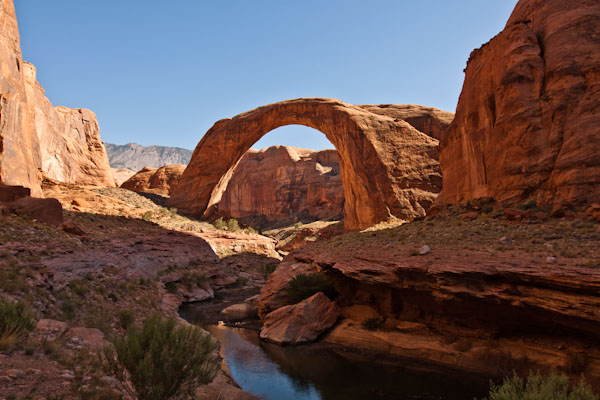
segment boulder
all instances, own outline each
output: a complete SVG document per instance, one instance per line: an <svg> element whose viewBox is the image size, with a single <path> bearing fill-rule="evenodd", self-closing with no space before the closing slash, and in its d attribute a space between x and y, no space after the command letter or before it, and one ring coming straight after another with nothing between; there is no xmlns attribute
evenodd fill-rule
<svg viewBox="0 0 600 400"><path fill-rule="evenodd" d="M484 197L493 197L496 201L511 204L534 200L540 205L563 202L574 203L589 203L600 198L600 71L600 19L600 10L597 0L520 0L503 31L481 47L473 51L467 64L464 83L453 122L440 139L440 162L444 180L442 192L436 204L449 204Z"/></svg>
<svg viewBox="0 0 600 400"><path fill-rule="evenodd" d="M63 212L61 204L58 200L51 198L45 199L30 197L24 197L6 204L6 209L10 212L20 216L32 219L52 225L58 226L63 223Z"/></svg>
<svg viewBox="0 0 600 400"><path fill-rule="evenodd" d="M72 343L77 344L81 344L90 347L98 349L103 348L111 344L106 339L105 341L104 335L100 330L93 328L74 327L68 330L65 335L69 338Z"/></svg>
<svg viewBox="0 0 600 400"><path fill-rule="evenodd" d="M76 224L74 222L70 221L66 221L62 223L61 227L65 232L76 235L81 236L85 236L86 232Z"/></svg>
<svg viewBox="0 0 600 400"><path fill-rule="evenodd" d="M260 331L260 339L280 344L300 344L313 342L321 334L333 326L341 313L337 305L321 292L319 292L297 304L282 307L272 312L265 317L263 321L264 323Z"/></svg>
<svg viewBox="0 0 600 400"><path fill-rule="evenodd" d="M13 186L7 185L0 183L0 202L11 202L24 197L29 197L31 193L31 190L22 186Z"/></svg>
<svg viewBox="0 0 600 400"><path fill-rule="evenodd" d="M234 304L225 308L220 312L223 314L231 321L238 321L257 317L257 306L252 304L244 303Z"/></svg>

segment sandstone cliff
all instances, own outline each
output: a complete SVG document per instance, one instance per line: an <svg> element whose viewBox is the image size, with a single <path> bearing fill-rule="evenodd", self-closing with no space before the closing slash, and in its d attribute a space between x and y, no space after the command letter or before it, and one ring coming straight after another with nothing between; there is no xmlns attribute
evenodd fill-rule
<svg viewBox="0 0 600 400"><path fill-rule="evenodd" d="M503 31L479 49L473 51L467 65L465 80L454 121L440 141L440 160L445 186L437 201L441 205L487 196L509 203L536 200L539 204L569 202L587 202L600 198L600 21L600 8L597 0L520 0Z"/></svg>
<svg viewBox="0 0 600 400"><path fill-rule="evenodd" d="M98 125L95 115L90 110L53 107L44 95L44 91L36 80L36 70L31 64L23 62L20 47L18 27L13 2L9 0L0 0L0 177L0 181L12 185L21 185L30 188L33 196L42 196L40 185L40 171L49 177L66 183L115 187L104 147L100 139Z"/></svg>
<svg viewBox="0 0 600 400"><path fill-rule="evenodd" d="M98 122L94 113L86 109L73 109L59 106L54 108L44 94L44 90L36 79L36 69L32 64L25 62L23 68L28 103L30 114L34 116L36 132L39 140L41 163L41 169L48 177L64 183L110 187L114 187L115 183L104 146L100 138Z"/></svg>
<svg viewBox="0 0 600 400"><path fill-rule="evenodd" d="M20 185L30 188L32 195L41 197L42 193L39 181L38 170L41 166L39 150L39 144L35 129L33 117L29 111L23 75L23 63L20 45L20 39L14 6L12 0L0 0L0 181L10 185Z"/></svg>
<svg viewBox="0 0 600 400"><path fill-rule="evenodd" d="M215 207L213 217L235 218L256 228L289 225L297 221L308 222L318 220L341 219L343 214L344 194L340 172L337 151L333 150L316 151L284 146L274 146L259 151L251 149L243 157L237 166L220 202Z"/></svg>
<svg viewBox="0 0 600 400"><path fill-rule="evenodd" d="M178 183L181 176L186 167L185 165L169 165L159 168L145 167L127 180L121 184L121 188L127 189L137 192L150 193L168 196L172 190Z"/></svg>

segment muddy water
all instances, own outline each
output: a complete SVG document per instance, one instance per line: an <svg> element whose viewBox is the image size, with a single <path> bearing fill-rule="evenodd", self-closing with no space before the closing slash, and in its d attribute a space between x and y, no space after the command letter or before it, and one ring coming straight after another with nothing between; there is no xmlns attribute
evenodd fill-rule
<svg viewBox="0 0 600 400"><path fill-rule="evenodd" d="M382 399L407 400L412 399L435 400L458 400L471 399L475 396L483 398L488 384L479 380L472 380L468 377L450 377L440 374L412 372L400 365L393 367L353 360L346 355L342 356L332 349L317 344L294 347L288 346L284 347L259 341L257 330L231 326L209 325L207 329L220 341L225 366L239 386L246 391L264 399L275 400L357 400ZM202 308L211 305L198 303L184 306L181 311L181 316L192 322L202 314ZM211 319L203 316L202 321Z"/></svg>

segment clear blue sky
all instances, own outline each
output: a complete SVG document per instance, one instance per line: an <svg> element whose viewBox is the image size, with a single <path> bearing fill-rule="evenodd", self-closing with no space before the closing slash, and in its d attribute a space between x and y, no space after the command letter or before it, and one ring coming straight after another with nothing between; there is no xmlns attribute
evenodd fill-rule
<svg viewBox="0 0 600 400"><path fill-rule="evenodd" d="M98 115L103 141L121 144L132 142L193 148L215 121L273 102L300 97L333 97L354 104L417 103L454 111L464 77L463 71L470 52L487 41L502 29L517 0L304 0L300 1L282 0L14 0L19 21L24 58L37 66L39 80L53 104L92 109ZM319 149L332 147L323 135L306 128L291 126L276 130L264 137L255 147L283 144Z"/></svg>

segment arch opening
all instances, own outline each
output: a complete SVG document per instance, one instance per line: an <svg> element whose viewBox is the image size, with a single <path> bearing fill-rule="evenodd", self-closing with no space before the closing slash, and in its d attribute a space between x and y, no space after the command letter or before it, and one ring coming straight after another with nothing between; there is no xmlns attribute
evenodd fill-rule
<svg viewBox="0 0 600 400"><path fill-rule="evenodd" d="M318 130L334 145L339 155L339 165L345 198L344 209L344 224L347 229L362 229L393 216L404 219L411 219L425 214L425 209L430 205L441 188L441 178L437 156L437 140L413 127L398 116L405 111L395 106L355 106L335 99L310 98L290 100L261 107L231 118L219 121L206 133L196 148L189 164L169 200L170 205L196 216L207 216L220 200L237 164L245 153L266 134L282 126L298 124Z"/></svg>
<svg viewBox="0 0 600 400"><path fill-rule="evenodd" d="M300 222L305 224L317 221L341 221L344 213L344 193L337 151L321 132L301 125L287 125L268 132L245 153L232 172L232 176L218 201L205 214L210 220L218 218L233 218L244 224L259 230L265 230L287 226Z"/></svg>

